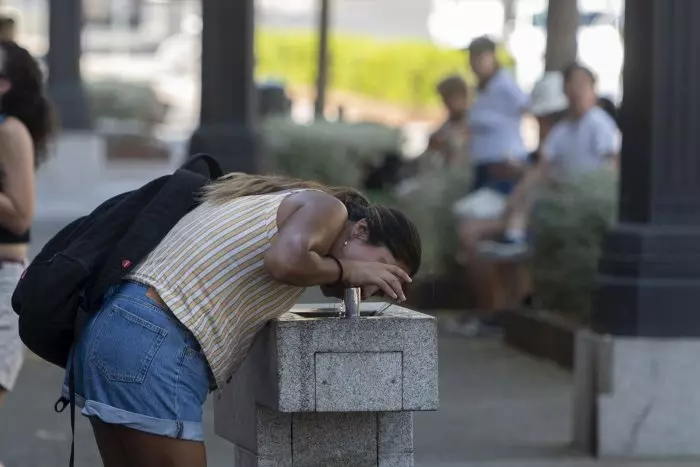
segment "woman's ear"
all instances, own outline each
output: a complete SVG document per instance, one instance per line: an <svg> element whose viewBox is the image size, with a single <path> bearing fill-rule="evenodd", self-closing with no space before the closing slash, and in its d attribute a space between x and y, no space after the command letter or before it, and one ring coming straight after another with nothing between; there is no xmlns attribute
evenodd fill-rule
<svg viewBox="0 0 700 467"><path fill-rule="evenodd" d="M365 242L369 240L369 231L368 224L366 219L361 219L354 224L352 228L351 234L351 238L360 240Z"/></svg>

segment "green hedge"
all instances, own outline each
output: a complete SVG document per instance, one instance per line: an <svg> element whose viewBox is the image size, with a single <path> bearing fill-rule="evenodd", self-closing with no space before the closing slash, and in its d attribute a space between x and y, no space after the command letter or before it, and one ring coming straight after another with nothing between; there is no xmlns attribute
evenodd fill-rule
<svg viewBox="0 0 700 467"><path fill-rule="evenodd" d="M403 137L400 130L374 123L344 123L319 121L309 125L299 125L288 119L278 117L267 120L263 125L263 131L267 153L270 157L275 172L309 180L315 180L324 184L360 188L363 180L363 165L378 163L386 153L400 151Z"/></svg>
<svg viewBox="0 0 700 467"><path fill-rule="evenodd" d="M167 111L167 105L161 101L149 83L124 81L115 78L86 81L92 116L96 119L103 118L138 121L150 127L163 122Z"/></svg>
<svg viewBox="0 0 700 467"><path fill-rule="evenodd" d="M617 176L613 171L605 170L584 177L559 189L550 188L545 190L536 205L531 221L533 254L532 267L535 307L576 315L581 322L588 322L603 238L616 217L617 201Z"/></svg>
<svg viewBox="0 0 700 467"><path fill-rule="evenodd" d="M457 50L440 48L427 42L413 41L383 41L362 36L335 34L330 38L330 88L354 93L378 100L420 108L433 106L439 103L435 91L435 85L445 76L457 73L464 74L466 79L473 83L474 79L467 71L467 57L465 53ZM317 35L310 32L290 32L261 30L256 37L257 72L260 77L284 79L288 84L313 86L316 79L317 49ZM499 56L503 64L512 68L513 62L509 55L501 49Z"/></svg>

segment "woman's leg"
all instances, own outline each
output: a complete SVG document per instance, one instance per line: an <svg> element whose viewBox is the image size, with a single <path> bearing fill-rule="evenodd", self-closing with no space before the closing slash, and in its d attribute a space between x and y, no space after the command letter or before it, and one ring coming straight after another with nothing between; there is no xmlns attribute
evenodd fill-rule
<svg viewBox="0 0 700 467"><path fill-rule="evenodd" d="M95 418L91 418L90 421L103 463L103 467L127 467L129 464L126 450L122 444L114 429L114 425L109 425L102 422Z"/></svg>
<svg viewBox="0 0 700 467"><path fill-rule="evenodd" d="M195 338L168 309L158 307L158 302L152 299L148 287L133 283L126 283L113 294L87 324L75 348L74 367L76 403L90 420L106 467L187 466L201 467L206 465L203 442L202 411L211 383L209 366ZM68 396L68 383L64 387L64 397Z"/></svg>
<svg viewBox="0 0 700 467"><path fill-rule="evenodd" d="M497 309L500 292L497 285L495 268L479 254L478 246L481 241L497 237L503 232L503 222L499 219L492 220L479 220L465 221L460 225L459 232L463 264L467 270L467 280L469 281L470 289L475 298L475 308L480 312Z"/></svg>
<svg viewBox="0 0 700 467"><path fill-rule="evenodd" d="M207 463L204 443L199 441L179 440L142 432L117 425L110 425L93 418L91 422L105 467L206 467Z"/></svg>
<svg viewBox="0 0 700 467"><path fill-rule="evenodd" d="M523 233L527 230L529 218L535 198L534 194L546 180L546 173L541 167L536 167L517 185L508 200L504 215L505 231Z"/></svg>

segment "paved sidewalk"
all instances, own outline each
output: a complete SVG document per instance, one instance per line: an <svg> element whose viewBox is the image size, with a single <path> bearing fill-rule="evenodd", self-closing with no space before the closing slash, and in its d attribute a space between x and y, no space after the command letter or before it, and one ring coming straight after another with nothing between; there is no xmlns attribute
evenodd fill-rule
<svg viewBox="0 0 700 467"><path fill-rule="evenodd" d="M552 365L531 358L504 346L497 340L467 340L459 338L442 338L440 345L440 410L434 413L425 413L416 415L415 440L417 465L428 467L667 467L698 466L698 462L597 461L577 453L570 448L571 430L571 406L572 376Z"/></svg>
<svg viewBox="0 0 700 467"><path fill-rule="evenodd" d="M416 457L418 466L433 467L654 467L691 466L699 463L649 462L598 462L579 455L569 449L571 379L569 375L549 365L531 359L504 347L497 341L472 341L444 338L441 342L441 408L438 412L418 414L416 418ZM67 463L70 440L69 419L67 414L55 415L52 409L62 377L61 372L35 358L29 358L17 389L8 399L6 407L0 414L0 459L9 467L63 467ZM211 467L232 467L231 447L211 432L213 414L209 403L206 413L209 457ZM77 447L77 466L101 466L88 425L82 418L78 424Z"/></svg>

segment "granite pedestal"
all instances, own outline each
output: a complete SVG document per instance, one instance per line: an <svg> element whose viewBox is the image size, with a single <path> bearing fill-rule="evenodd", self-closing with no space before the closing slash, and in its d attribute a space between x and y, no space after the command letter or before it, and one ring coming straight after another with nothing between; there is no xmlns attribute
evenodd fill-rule
<svg viewBox="0 0 700 467"><path fill-rule="evenodd" d="M675 339L602 336L583 330L577 339L574 409L574 440L578 448L604 458L629 458L633 459L652 458L700 458L700 394L697 389L697 380L700 373L700 339Z"/></svg>
<svg viewBox="0 0 700 467"><path fill-rule="evenodd" d="M366 302L361 308L363 316L357 319L339 319L324 305L301 305L268 324L258 338L244 364L216 399L216 433L236 445L236 467L263 466L363 466L400 467L413 466L413 411L429 411L438 409L438 361L436 320L432 317L397 306Z"/></svg>

